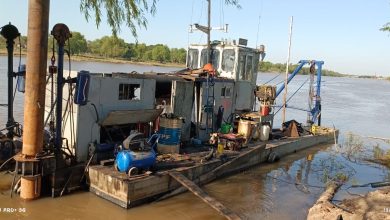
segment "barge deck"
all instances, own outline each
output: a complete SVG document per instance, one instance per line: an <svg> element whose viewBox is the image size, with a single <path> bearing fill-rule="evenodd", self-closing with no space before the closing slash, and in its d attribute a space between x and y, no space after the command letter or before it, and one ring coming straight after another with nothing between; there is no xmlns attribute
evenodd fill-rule
<svg viewBox="0 0 390 220"><path fill-rule="evenodd" d="M172 192L183 192L187 190L169 174L172 172L177 172L199 185L206 184L218 178L242 171L259 164L271 160L271 162L276 158L280 158L303 149L321 144L333 142L338 136L338 130L330 129L317 135L307 135L296 138L287 138L265 142L252 143L238 153L229 157L214 158L206 162L197 161L190 166L158 171L141 175L130 177L123 173L117 172L112 165L108 166L101 165L89 166L89 173L90 191L95 194L112 202L124 208L128 208L132 207L161 198ZM187 156L191 160L192 153Z"/></svg>

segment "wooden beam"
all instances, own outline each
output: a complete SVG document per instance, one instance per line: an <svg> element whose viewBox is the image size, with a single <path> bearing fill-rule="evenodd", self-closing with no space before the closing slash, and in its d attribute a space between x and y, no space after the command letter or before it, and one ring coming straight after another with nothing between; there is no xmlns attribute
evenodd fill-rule
<svg viewBox="0 0 390 220"><path fill-rule="evenodd" d="M238 172L249 165L247 164L250 163L249 167L250 166L258 164L258 160L256 160L252 163L249 160L254 157L254 155L260 157L265 149L266 145L267 144L263 143L262 144L251 149L239 155L235 158L217 167L209 172L202 175L198 178L196 182L201 185L206 184L220 177L237 172ZM161 201L165 199L170 198L179 194L183 193L187 191L186 187L181 186L173 191L164 195L155 201Z"/></svg>
<svg viewBox="0 0 390 220"><path fill-rule="evenodd" d="M202 199L205 202L220 213L220 214L224 216L228 219L241 219L240 217L221 203L209 195L193 182L180 173L179 173L175 171L173 172L169 172L169 175L173 178L180 183L195 195Z"/></svg>

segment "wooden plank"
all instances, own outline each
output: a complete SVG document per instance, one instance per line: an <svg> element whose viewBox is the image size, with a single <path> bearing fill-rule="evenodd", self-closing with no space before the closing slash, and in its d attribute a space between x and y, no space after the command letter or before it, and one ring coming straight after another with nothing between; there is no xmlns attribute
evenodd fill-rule
<svg viewBox="0 0 390 220"><path fill-rule="evenodd" d="M193 182L185 177L185 176L177 172L169 172L169 175L184 186L194 194L200 198L209 205L216 210L222 215L226 217L228 219L241 219L240 217L221 203L214 198L209 195Z"/></svg>
<svg viewBox="0 0 390 220"><path fill-rule="evenodd" d="M250 166L253 166L264 161L262 159L266 145L267 144L263 143L262 144L251 149L239 155L231 160L200 176L197 180L197 184L203 185L212 181L218 178L241 170ZM169 198L187 191L187 189L183 186L159 198L158 201L160 201Z"/></svg>

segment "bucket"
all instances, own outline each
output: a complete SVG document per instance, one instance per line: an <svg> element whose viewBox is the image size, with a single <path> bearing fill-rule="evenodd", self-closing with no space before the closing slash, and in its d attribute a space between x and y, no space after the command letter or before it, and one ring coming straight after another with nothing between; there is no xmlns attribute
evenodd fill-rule
<svg viewBox="0 0 390 220"><path fill-rule="evenodd" d="M246 120L240 120L238 126L238 134L239 134L243 135L246 141L247 143L251 137L252 133L252 130L255 124L257 124L257 122Z"/></svg>
<svg viewBox="0 0 390 220"><path fill-rule="evenodd" d="M269 114L269 110L270 110L268 105L261 105L261 115L263 116L267 116Z"/></svg>
<svg viewBox="0 0 390 220"><path fill-rule="evenodd" d="M221 133L225 134L230 133L230 131L232 127L231 125L227 123L223 123L221 126L221 131L220 129Z"/></svg>
<svg viewBox="0 0 390 220"><path fill-rule="evenodd" d="M268 125L263 125L261 126L260 139L261 141L265 141L269 140L270 128L270 126Z"/></svg>
<svg viewBox="0 0 390 220"><path fill-rule="evenodd" d="M170 153L179 153L180 139L181 135L182 119L160 118L160 124L159 131L160 137L158 141L157 148L158 152L161 153L165 154Z"/></svg>

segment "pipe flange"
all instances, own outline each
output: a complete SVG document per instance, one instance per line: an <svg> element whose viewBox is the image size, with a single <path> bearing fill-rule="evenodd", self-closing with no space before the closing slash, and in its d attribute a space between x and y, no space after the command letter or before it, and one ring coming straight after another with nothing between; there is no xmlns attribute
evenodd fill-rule
<svg viewBox="0 0 390 220"><path fill-rule="evenodd" d="M18 37L20 36L20 34L18 30L15 26L10 23L7 25L3 26L0 33L3 37L7 39L7 41L12 41Z"/></svg>
<svg viewBox="0 0 390 220"><path fill-rule="evenodd" d="M54 38L55 38L57 42L60 46L64 46L66 41L72 36L69 29L66 24L61 23L57 23L53 28L51 32L51 36L52 34Z"/></svg>

